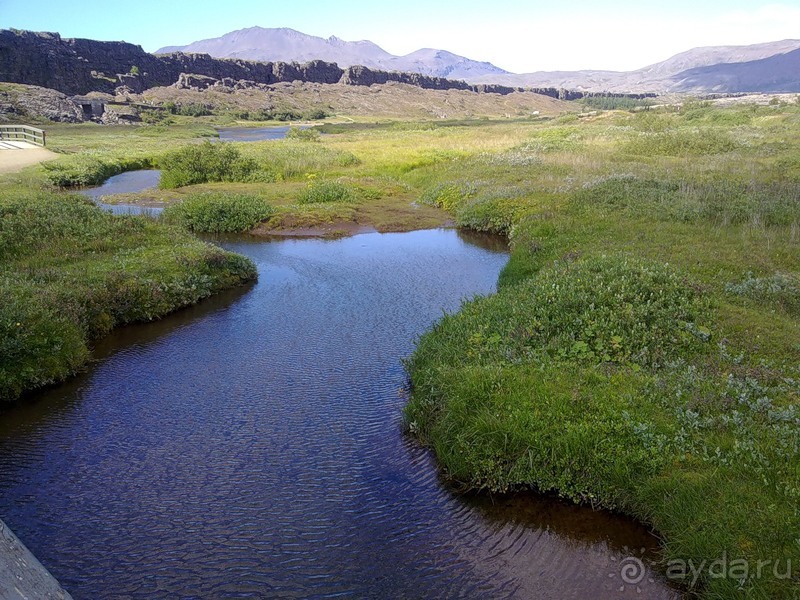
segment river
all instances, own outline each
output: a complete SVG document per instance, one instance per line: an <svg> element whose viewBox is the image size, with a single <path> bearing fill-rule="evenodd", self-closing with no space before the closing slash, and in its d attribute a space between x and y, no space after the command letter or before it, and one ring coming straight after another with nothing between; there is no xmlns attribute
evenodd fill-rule
<svg viewBox="0 0 800 600"><path fill-rule="evenodd" d="M621 580L621 567L630 556L652 559L658 543L644 528L624 518L531 495L490 497L458 495L443 482L430 452L403 433L401 413L408 393L401 360L412 352L415 339L446 311L456 311L462 299L491 292L508 255L499 242L444 229L397 234L364 234L336 241L228 239L220 243L255 260L261 279L250 287L228 292L157 322L123 328L99 343L89 371L0 416L0 515L77 600L111 598L214 598L313 597L670 598L676 595L649 566L634 585Z"/></svg>

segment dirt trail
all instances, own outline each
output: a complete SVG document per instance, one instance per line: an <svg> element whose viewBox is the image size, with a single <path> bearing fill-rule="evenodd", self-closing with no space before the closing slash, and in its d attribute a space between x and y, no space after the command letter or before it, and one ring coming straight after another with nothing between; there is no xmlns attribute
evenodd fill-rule
<svg viewBox="0 0 800 600"><path fill-rule="evenodd" d="M35 147L20 149L0 149L0 174L11 173L17 172L26 167L57 158L59 155L44 148Z"/></svg>

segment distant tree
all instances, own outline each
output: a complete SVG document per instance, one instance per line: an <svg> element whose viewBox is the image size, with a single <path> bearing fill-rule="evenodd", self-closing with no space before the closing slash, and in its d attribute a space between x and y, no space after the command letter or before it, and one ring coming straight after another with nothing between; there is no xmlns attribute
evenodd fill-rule
<svg viewBox="0 0 800 600"><path fill-rule="evenodd" d="M134 65L130 68L129 74L136 76L138 76L140 73L138 66Z"/></svg>

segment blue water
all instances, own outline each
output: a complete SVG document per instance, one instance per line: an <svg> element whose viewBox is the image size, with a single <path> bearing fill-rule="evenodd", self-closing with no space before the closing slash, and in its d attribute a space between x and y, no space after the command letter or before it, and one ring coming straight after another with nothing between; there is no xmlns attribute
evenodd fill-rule
<svg viewBox="0 0 800 600"><path fill-rule="evenodd" d="M402 409L408 398L402 359L413 351L415 340L446 312L457 310L463 299L492 292L507 257L505 250L449 229L395 234L364 234L340 240L226 241L225 246L250 257L259 267L257 284L224 294L158 322L121 329L96 346L96 360L85 374L0 417L0 515L77 600L187 598L671 598L675 594L648 569L642 585L620 591L620 565L625 557L646 546L651 557L657 541L631 520L534 496L463 497L446 486L430 453L402 432Z"/></svg>
<svg viewBox="0 0 800 600"><path fill-rule="evenodd" d="M142 214L154 216L159 214L164 210L160 207L151 207L128 204L111 204L103 202L103 197L117 194L142 192L157 187L162 173L158 170L135 170L112 176L99 186L81 189L80 193L92 199L98 206L115 214Z"/></svg>
<svg viewBox="0 0 800 600"><path fill-rule="evenodd" d="M218 128L219 140L237 142L248 142L272 140L277 140L285 138L291 126L274 126L260 128L242 127ZM300 126L301 130L307 127Z"/></svg>

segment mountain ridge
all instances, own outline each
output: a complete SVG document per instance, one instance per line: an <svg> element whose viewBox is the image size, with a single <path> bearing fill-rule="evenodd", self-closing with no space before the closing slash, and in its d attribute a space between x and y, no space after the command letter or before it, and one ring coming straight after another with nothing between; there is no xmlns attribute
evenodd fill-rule
<svg viewBox="0 0 800 600"><path fill-rule="evenodd" d="M380 70L410 72L437 77L445 77L455 79L475 78L484 75L501 75L509 72L485 61L476 61L442 49L423 48L403 56L393 55L369 40L347 41L334 35L326 38L311 35L289 28L266 28L255 26L230 32L218 37L201 40L182 46L168 46L157 49L154 54L181 52L205 53L217 58L234 58L263 61L305 62L316 59L335 63L344 68L357 65Z"/></svg>
<svg viewBox="0 0 800 600"><path fill-rule="evenodd" d="M800 55L795 61L793 53L800 48L800 39L787 39L778 41L747 45L708 46L695 48L676 54L663 61L630 71L592 70L566 71L541 71L528 73L478 77L467 79L473 83L492 83L528 87L543 86L595 92L604 91L615 93L655 92L659 93L682 92L730 93L749 92L789 92L800 91L800 85L795 74L800 68ZM745 72L738 65L761 62L748 70L746 79L732 74ZM788 61L776 57L791 55Z"/></svg>

